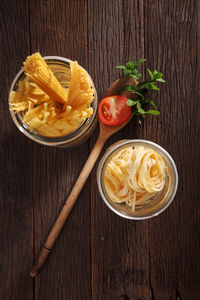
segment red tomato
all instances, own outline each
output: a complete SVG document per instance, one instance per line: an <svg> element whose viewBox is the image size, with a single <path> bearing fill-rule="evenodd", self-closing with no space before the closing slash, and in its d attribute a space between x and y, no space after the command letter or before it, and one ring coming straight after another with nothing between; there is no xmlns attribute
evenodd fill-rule
<svg viewBox="0 0 200 300"><path fill-rule="evenodd" d="M115 96L111 96L104 98L100 101L98 110L99 118L101 122L107 125L119 125L125 122L130 118L131 112L131 107L126 104L128 99L124 96L117 95Z"/></svg>

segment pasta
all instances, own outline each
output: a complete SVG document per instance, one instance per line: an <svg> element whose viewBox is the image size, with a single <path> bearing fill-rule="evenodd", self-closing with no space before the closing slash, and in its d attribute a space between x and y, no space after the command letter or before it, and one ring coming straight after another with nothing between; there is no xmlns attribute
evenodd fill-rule
<svg viewBox="0 0 200 300"><path fill-rule="evenodd" d="M34 82L53 100L62 104L67 102L67 92L61 85L54 75L53 73L39 53L36 53L28 57L24 63L24 70L26 75Z"/></svg>
<svg viewBox="0 0 200 300"><path fill-rule="evenodd" d="M25 71L28 76L23 80L19 82L19 87L17 91L11 91L9 98L10 110L14 110L16 113L20 113L23 121L29 128L30 131L35 131L43 136L55 137L67 135L76 130L86 119L92 115L93 111L91 104L94 98L94 90L91 85L91 81L89 76L85 70L75 61L70 63L71 77L69 88L66 90L59 84L57 85L54 75L49 75L49 81L48 83L44 74L53 74L51 71L42 58L37 60L37 64L33 58L35 54L38 58L39 53L36 53L28 58L28 62L25 62ZM44 66L45 64L48 68L48 70ZM61 104L61 97L63 101ZM61 92L62 89L65 93Z"/></svg>
<svg viewBox="0 0 200 300"><path fill-rule="evenodd" d="M111 200L116 203L125 203L132 208L133 212L135 210L135 206L144 204L148 200L152 198L155 194L163 189L165 184L165 180L166 166L164 161L162 157L155 151L151 149L140 146L136 146L135 148L129 147L118 152L105 167L104 180L105 189Z"/></svg>

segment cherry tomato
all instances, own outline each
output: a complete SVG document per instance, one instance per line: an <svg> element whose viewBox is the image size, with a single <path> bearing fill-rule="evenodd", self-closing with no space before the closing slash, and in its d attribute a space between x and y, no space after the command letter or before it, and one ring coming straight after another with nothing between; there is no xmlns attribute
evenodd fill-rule
<svg viewBox="0 0 200 300"><path fill-rule="evenodd" d="M111 96L104 98L100 101L98 110L99 118L101 122L107 125L119 125L125 122L130 118L131 112L131 107L126 104L128 99L124 96L117 95L115 96Z"/></svg>

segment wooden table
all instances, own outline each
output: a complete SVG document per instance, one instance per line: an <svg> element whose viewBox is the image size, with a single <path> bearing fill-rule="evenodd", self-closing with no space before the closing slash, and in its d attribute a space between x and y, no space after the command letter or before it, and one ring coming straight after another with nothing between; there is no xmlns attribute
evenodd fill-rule
<svg viewBox="0 0 200 300"><path fill-rule="evenodd" d="M26 1L2 0L0 4L1 102L0 101L1 145L0 175L1 179L0 206L0 299L5 300L11 299L93 300L177 299L192 300L200 299L199 272L199 186L199 87L199 28L198 1L170 0L142 1L132 0L56 0L32 0ZM99 194L96 181L96 170L98 162L92 172L44 267L35 279L29 278L29 271L39 252L42 245L94 144L98 134L98 128L83 146L72 149L46 147L35 143L20 133L12 121L9 113L7 101L9 88L13 79L27 55L39 50L42 55L57 55L77 60L93 77L100 100L109 85L122 74L114 66L143 57L147 59L145 67L158 70L165 74L167 82L162 88L160 92L153 95L162 114L158 117L148 117L141 126L133 122L110 139L106 144L103 151L114 142L126 138L141 138L153 141L164 147L173 157L177 165L179 176L179 187L174 201L166 211L153 219L142 221L131 221L118 217L106 207Z"/></svg>

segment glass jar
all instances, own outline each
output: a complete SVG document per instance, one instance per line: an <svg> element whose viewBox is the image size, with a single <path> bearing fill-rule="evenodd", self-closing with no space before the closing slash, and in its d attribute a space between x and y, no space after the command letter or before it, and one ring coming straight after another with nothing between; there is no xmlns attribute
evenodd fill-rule
<svg viewBox="0 0 200 300"><path fill-rule="evenodd" d="M56 137L48 137L40 135L35 131L30 131L27 125L23 121L21 117L20 113L15 113L14 111L10 111L12 119L20 131L28 137L34 141L41 144L49 146L68 147L72 147L77 146L84 142L89 136L95 127L97 122L97 111L98 103L96 90L93 82L90 76L91 85L94 90L94 99L91 105L93 109L93 114L82 123L81 126L71 133L67 135ZM57 56L47 56L43 57L46 62L51 69L58 80L64 88L68 88L69 86L71 76L70 69L70 61L69 59ZM24 79L26 76L23 70L20 70L14 79L11 85L10 92L18 90L19 85L19 81Z"/></svg>
<svg viewBox="0 0 200 300"><path fill-rule="evenodd" d="M173 200L177 190L178 182L178 175L176 166L172 158L167 151L157 144L150 141L137 139L139 140L126 140L120 141L110 146L105 153L101 159L98 166L97 173L97 178L98 188L101 196L104 201L109 208L114 212L120 216L128 219L137 220L147 219L158 215L166 209L170 204ZM153 150L160 154L164 160L166 166L167 172L165 180L165 184L163 190L155 194L152 199L148 200L143 204L139 206L136 206L134 212L127 204L123 203L116 203L111 200L105 188L104 183L104 174L106 165L111 161L112 157L116 155L120 150L130 147L134 147L137 146L142 146Z"/></svg>

